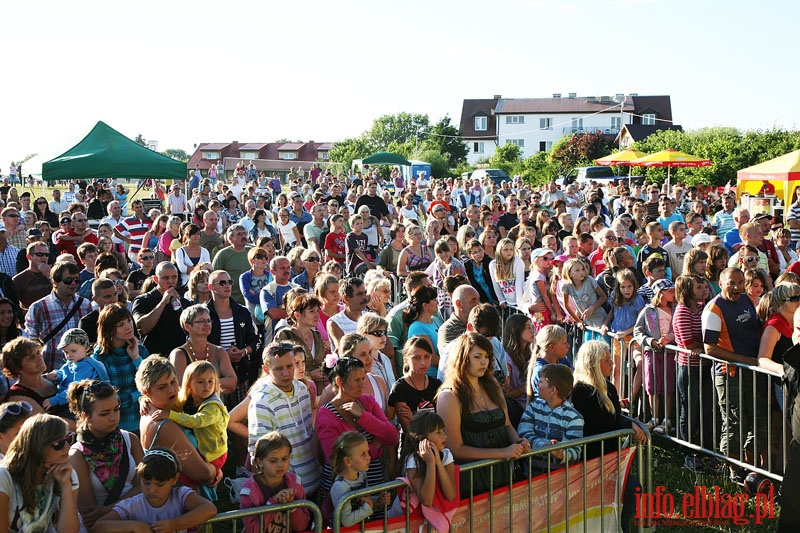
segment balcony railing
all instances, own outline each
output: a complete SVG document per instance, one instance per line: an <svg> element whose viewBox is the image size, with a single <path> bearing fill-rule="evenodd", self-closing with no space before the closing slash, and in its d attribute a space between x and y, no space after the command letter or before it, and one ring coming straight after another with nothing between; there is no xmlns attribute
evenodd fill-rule
<svg viewBox="0 0 800 533"><path fill-rule="evenodd" d="M612 135L616 135L620 132L619 128L607 126L608 125L591 125L587 126L571 126L562 128L562 134L572 134L593 133L598 131L604 134Z"/></svg>

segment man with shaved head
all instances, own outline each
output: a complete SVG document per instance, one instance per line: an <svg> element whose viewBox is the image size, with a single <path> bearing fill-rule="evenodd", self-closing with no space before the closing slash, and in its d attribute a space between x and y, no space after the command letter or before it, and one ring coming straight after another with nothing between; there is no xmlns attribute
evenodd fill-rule
<svg viewBox="0 0 800 533"><path fill-rule="evenodd" d="M447 345L467 331L467 323L469 315L473 308L480 304L480 297L478 291L470 285L465 285L457 286L452 295L452 300L454 307L454 312L442 325L439 330L438 341L438 350L440 354L445 353Z"/></svg>
<svg viewBox="0 0 800 533"><path fill-rule="evenodd" d="M132 311L137 327L143 338L143 343L151 354L161 354L166 356L175 348L183 344L186 339L186 334L180 324L180 315L183 309L190 306L191 302L181 297L176 288L179 282L179 274L176 267L171 263L165 261L158 264L153 278L156 283L156 288L135 298L132 305Z"/></svg>

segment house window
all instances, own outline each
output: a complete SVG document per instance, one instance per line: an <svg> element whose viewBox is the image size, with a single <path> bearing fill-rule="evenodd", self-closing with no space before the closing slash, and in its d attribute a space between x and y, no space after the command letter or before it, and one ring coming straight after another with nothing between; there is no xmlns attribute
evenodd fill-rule
<svg viewBox="0 0 800 533"><path fill-rule="evenodd" d="M219 159L219 152L202 152L202 158L206 160L215 160Z"/></svg>
<svg viewBox="0 0 800 533"><path fill-rule="evenodd" d="M474 127L475 131L486 131L488 127L488 118L485 116L476 116L474 119Z"/></svg>
<svg viewBox="0 0 800 533"><path fill-rule="evenodd" d="M524 116L518 115L520 116L506 116L506 124L524 124Z"/></svg>
<svg viewBox="0 0 800 533"><path fill-rule="evenodd" d="M293 160L297 158L297 153L295 152L281 152L279 153L279 157L280 159L289 160Z"/></svg>
<svg viewBox="0 0 800 533"><path fill-rule="evenodd" d="M643 114L642 117L642 125L655 125L655 123L656 115L651 113L652 114Z"/></svg>
<svg viewBox="0 0 800 533"><path fill-rule="evenodd" d="M524 139L508 139L505 144L515 144L522 148L525 146Z"/></svg>
<svg viewBox="0 0 800 533"><path fill-rule="evenodd" d="M617 130L621 129L621 117L611 117L611 128Z"/></svg>
<svg viewBox="0 0 800 533"><path fill-rule="evenodd" d="M484 142L474 142L473 145L473 153L479 154L483 154L484 152L484 146L485 146Z"/></svg>
<svg viewBox="0 0 800 533"><path fill-rule="evenodd" d="M582 131L583 127L583 118L573 118L571 122L572 124L572 129L573 133L577 132Z"/></svg>
<svg viewBox="0 0 800 533"><path fill-rule="evenodd" d="M258 159L258 155L259 155L257 151L241 151L239 156L243 159Z"/></svg>
<svg viewBox="0 0 800 533"><path fill-rule="evenodd" d="M544 152L549 151L552 147L552 142L550 141L540 141L539 144L539 150L540 152Z"/></svg>
<svg viewBox="0 0 800 533"><path fill-rule="evenodd" d="M318 158L324 160L329 160L329 156L327 151L319 151L318 154Z"/></svg>
<svg viewBox="0 0 800 533"><path fill-rule="evenodd" d="M540 118L540 124L539 129L544 130L552 130L552 118Z"/></svg>

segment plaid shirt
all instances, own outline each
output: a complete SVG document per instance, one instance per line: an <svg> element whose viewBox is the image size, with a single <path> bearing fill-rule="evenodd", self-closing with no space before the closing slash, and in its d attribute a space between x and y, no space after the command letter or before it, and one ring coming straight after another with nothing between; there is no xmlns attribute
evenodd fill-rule
<svg viewBox="0 0 800 533"><path fill-rule="evenodd" d="M66 306L52 291L49 295L33 303L26 314L24 336L30 339L39 340L47 336L65 317L76 303L79 297L76 293ZM78 309L57 333L48 341L44 348L43 353L48 372L61 367L66 362L62 350L57 349L61 334L71 328L77 328L80 319L92 310L90 300L83 299Z"/></svg>
<svg viewBox="0 0 800 533"><path fill-rule="evenodd" d="M140 343L138 349L140 358L133 362L128 355L125 347L117 348L110 354L101 354L99 345L95 348L92 358L103 363L108 374L110 382L117 390L117 396L120 403L120 414L119 427L130 432L138 431L140 418L138 400L141 395L137 389L133 377L136 373L144 358L148 357L149 353L146 347Z"/></svg>
<svg viewBox="0 0 800 533"><path fill-rule="evenodd" d="M16 264L18 255L20 250L9 242L6 246L5 250L0 251L0 272L4 273L12 277L17 274L17 266Z"/></svg>

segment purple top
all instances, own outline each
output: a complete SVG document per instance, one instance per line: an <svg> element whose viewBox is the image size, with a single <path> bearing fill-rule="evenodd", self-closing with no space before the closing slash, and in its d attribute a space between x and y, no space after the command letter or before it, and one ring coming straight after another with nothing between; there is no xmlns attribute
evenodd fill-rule
<svg viewBox="0 0 800 533"><path fill-rule="evenodd" d="M188 496L194 492L191 488L182 486L173 488L167 501L162 507L156 508L152 507L147 501L143 494L139 494L128 499L122 500L113 506L112 510L116 512L123 521L129 520L136 521L145 522L149 524L158 521L177 518L185 513L185 503Z"/></svg>

